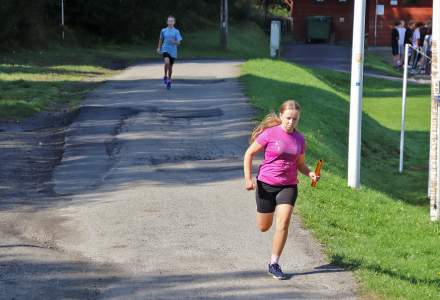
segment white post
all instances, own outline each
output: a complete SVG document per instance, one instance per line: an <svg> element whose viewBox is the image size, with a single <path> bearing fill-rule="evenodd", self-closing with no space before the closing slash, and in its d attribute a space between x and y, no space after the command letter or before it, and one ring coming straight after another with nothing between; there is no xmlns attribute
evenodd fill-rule
<svg viewBox="0 0 440 300"><path fill-rule="evenodd" d="M277 57L279 53L280 44L281 36L281 22L279 21L272 21L271 23L270 42L270 56L273 58Z"/></svg>
<svg viewBox="0 0 440 300"><path fill-rule="evenodd" d="M399 168L399 172L402 173L403 171L403 167L404 145L405 123L406 106L407 88L408 65L409 55L409 44L405 44L404 65L403 83L402 96L402 112L401 125L400 146Z"/></svg>
<svg viewBox="0 0 440 300"><path fill-rule="evenodd" d="M431 148L430 151L428 161L429 161L428 166L428 187L427 191L428 199L431 199ZM430 131L430 142L432 139L432 131Z"/></svg>
<svg viewBox="0 0 440 300"><path fill-rule="evenodd" d="M364 42L365 30L365 16L366 0L355 0L354 9L352 57L351 78L350 107L348 161L348 186L354 188L360 188L360 166L361 144L362 103L363 77Z"/></svg>
<svg viewBox="0 0 440 300"><path fill-rule="evenodd" d="M428 164L428 199L432 200L431 199L431 167L432 169L431 160L432 155L431 153L431 149L429 149ZM433 140L432 139L432 131L430 131L429 134L429 141Z"/></svg>
<svg viewBox="0 0 440 300"><path fill-rule="evenodd" d="M64 32L64 24L65 26L64 17L64 0L61 0L61 18L62 34L62 39L64 40L65 33Z"/></svg>
<svg viewBox="0 0 440 300"><path fill-rule="evenodd" d="M431 180L430 215L431 221L440 221L440 147L439 143L440 139L440 88L440 13L440 1L433 1L432 48L432 70L431 74L432 88L431 117L431 132L430 155L430 173L431 171L430 180Z"/></svg>

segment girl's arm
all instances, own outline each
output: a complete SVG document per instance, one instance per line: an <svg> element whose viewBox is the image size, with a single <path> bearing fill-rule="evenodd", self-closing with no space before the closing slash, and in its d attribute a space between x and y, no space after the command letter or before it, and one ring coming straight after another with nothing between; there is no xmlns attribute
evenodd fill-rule
<svg viewBox="0 0 440 300"><path fill-rule="evenodd" d="M180 34L180 32L178 32L175 37L171 42L177 45L180 45L182 38Z"/></svg>
<svg viewBox="0 0 440 300"><path fill-rule="evenodd" d="M162 43L162 33L159 38L157 49L157 51L159 54L161 49Z"/></svg>
<svg viewBox="0 0 440 300"><path fill-rule="evenodd" d="M297 168L300 172L306 176L310 177L313 181L318 181L320 177L316 175L314 171L311 171L305 162L305 154L302 154L297 160Z"/></svg>
<svg viewBox="0 0 440 300"><path fill-rule="evenodd" d="M251 190L255 189L255 185L252 178L252 165L253 157L264 148L263 146L254 141L249 147L246 152L244 156L244 169L245 185L247 190Z"/></svg>

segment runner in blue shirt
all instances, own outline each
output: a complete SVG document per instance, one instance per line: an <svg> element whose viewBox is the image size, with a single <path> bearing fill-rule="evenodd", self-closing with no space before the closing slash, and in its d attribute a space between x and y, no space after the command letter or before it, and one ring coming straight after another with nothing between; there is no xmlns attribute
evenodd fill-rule
<svg viewBox="0 0 440 300"><path fill-rule="evenodd" d="M163 56L165 65L164 66L164 73L165 71L164 79L164 83L167 87L167 89L171 89L171 79L173 66L174 62L177 57L177 47L180 43L182 41L182 37L178 29L174 28L175 21L174 17L170 15L167 19L167 27L161 30L158 45L157 52Z"/></svg>

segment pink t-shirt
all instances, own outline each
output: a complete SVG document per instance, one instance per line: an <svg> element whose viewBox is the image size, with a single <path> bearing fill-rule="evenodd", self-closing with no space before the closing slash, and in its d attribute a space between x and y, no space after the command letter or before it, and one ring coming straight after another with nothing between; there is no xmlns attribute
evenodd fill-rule
<svg viewBox="0 0 440 300"><path fill-rule="evenodd" d="M264 159L259 169L257 179L265 183L276 186L293 185L298 183L297 176L297 167L296 163L298 158L305 153L305 140L303 135L297 131L290 133L286 132L280 125L265 130L258 136L256 140L258 144L262 145L265 149Z"/></svg>

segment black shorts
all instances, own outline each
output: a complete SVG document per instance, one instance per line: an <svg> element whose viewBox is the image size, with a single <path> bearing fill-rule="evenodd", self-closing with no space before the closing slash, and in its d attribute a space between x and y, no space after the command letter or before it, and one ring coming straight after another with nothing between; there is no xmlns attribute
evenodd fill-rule
<svg viewBox="0 0 440 300"><path fill-rule="evenodd" d="M256 197L257 211L260 213L273 213L277 205L282 204L289 204L294 206L297 198L298 192L297 185L277 186L270 185L263 182L257 180Z"/></svg>
<svg viewBox="0 0 440 300"><path fill-rule="evenodd" d="M162 54L164 58L168 57L170 61L170 64L173 65L175 61L175 58L171 56L168 52L163 52L163 54Z"/></svg>

